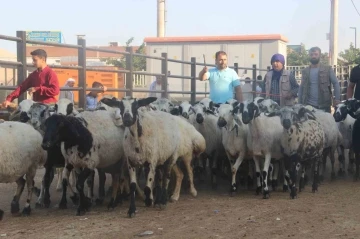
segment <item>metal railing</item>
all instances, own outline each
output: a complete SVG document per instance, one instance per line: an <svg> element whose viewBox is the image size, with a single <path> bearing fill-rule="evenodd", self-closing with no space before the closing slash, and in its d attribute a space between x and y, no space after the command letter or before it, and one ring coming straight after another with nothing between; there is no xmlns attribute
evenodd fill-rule
<svg viewBox="0 0 360 239"><path fill-rule="evenodd" d="M183 94L190 94L190 102L194 103L196 100L196 95L201 95L208 94L208 92L196 92L196 81L198 77L198 73L196 70L196 66L205 66L205 64L196 62L196 58L191 56L191 61L184 61L172 59L168 59L167 53L162 53L161 57L145 55L134 53L132 47L126 47L126 51L123 52L114 50L86 47L86 40L79 38L77 41L77 45L69 44L65 44L27 40L25 31L16 31L16 37L0 35L0 40L16 41L17 47L17 62L3 61L0 60L0 67L1 65L17 67L17 85L19 85L27 78L27 67L30 67L26 60L26 43L67 48L74 48L78 50L78 66L72 66L50 65L52 68L69 69L78 69L78 77L79 87L73 88L67 88L61 87L60 91L79 91L79 108L84 108L86 100L86 91L101 91L101 89L95 88L86 88L86 71L125 73L125 88L108 88L107 91L112 92L125 92L126 96L132 96L134 92L150 92L151 90L137 89L135 86L140 83L133 83L135 75L163 76L162 87L161 91L151 91L155 93L161 93L164 98L168 93ZM94 67L86 67L86 51L94 51L125 55L126 67L124 70L119 70L101 69ZM152 73L144 71L135 71L133 64L133 56L139 56L152 59L161 60L161 73ZM191 79L190 91L168 91L168 78L174 78ZM190 76L176 75L168 75L168 63L171 62L190 65ZM255 64L251 67L239 67L236 62L232 68L238 73L239 69L252 71L252 78L256 79L258 71L267 71L270 69L259 69ZM16 88L16 86L0 86L0 90L12 90ZM19 97L19 102L24 99L24 94ZM256 91L256 84L253 84L253 90ZM215 67L215 65L206 64L209 67Z"/></svg>

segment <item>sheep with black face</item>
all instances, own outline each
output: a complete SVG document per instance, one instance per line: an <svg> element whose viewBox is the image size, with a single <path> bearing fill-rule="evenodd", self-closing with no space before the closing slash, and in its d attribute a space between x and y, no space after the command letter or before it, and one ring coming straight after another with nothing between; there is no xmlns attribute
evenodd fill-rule
<svg viewBox="0 0 360 239"><path fill-rule="evenodd" d="M339 163L340 168L338 174L342 177L345 173L345 162L348 162L348 172L353 174L353 165L355 156L354 155L352 144L352 138L353 126L356 119L349 115L347 107L344 102L338 105L333 115L343 139L342 145L338 149L339 160L340 164Z"/></svg>
<svg viewBox="0 0 360 239"><path fill-rule="evenodd" d="M78 177L76 187L80 197L80 203L78 208L77 215L83 214L91 205L89 198L86 198L84 194L84 182L95 168L106 168L113 165L118 165L118 170L112 174L113 178L113 192L111 200L108 207L113 207L117 194L119 179L121 172L122 162L124 162L124 151L122 145L124 131L121 127L117 127L113 122L113 117L112 112L102 111L85 111L75 116L67 116L54 114L45 121L45 128L46 128L42 145L43 149L48 149L58 144L61 144L61 152L65 160L64 182L68 181L69 169L69 165L78 168L83 168Z"/></svg>
<svg viewBox="0 0 360 239"><path fill-rule="evenodd" d="M148 173L146 185L144 192L146 197L145 204L149 207L153 202L153 197L152 192L156 168L158 178L156 188L156 196L154 204L162 206L166 205L167 199L167 189L169 182L171 169L175 169L177 175L180 175L176 162L180 157L183 160L188 172L190 184L190 191L193 196L197 196L197 192L193 184L193 176L191 162L194 153L197 156L205 150L205 141L201 134L196 131L192 125L182 118L160 111L154 111L140 110L140 108L149 104L155 101L156 97L151 97L144 99L124 99L118 103L123 120L124 126L126 127L123 141L125 154L128 161L129 171L131 184L130 187L131 192L130 196L131 200L128 214L131 218L136 212L135 199L136 178L135 167L143 165L148 169ZM177 177L176 187L174 193L171 198L175 200L179 199L181 179Z"/></svg>
<svg viewBox="0 0 360 239"><path fill-rule="evenodd" d="M249 139L248 147L253 153L253 158L255 163L257 178L257 193L259 193L261 189L260 164L260 160L264 155L265 159L262 175L263 185L263 196L265 199L269 198L268 178L269 174L269 167L272 159L279 160L283 158L283 154L280 145L280 141L282 132L282 128L279 117L271 117L273 118L266 117L261 111L260 104L265 99L258 97L251 101L246 101L240 104L240 110L242 121L245 124L249 126ZM284 185L284 190L287 190L287 185ZM275 183L277 179L277 174L275 174L275 179Z"/></svg>

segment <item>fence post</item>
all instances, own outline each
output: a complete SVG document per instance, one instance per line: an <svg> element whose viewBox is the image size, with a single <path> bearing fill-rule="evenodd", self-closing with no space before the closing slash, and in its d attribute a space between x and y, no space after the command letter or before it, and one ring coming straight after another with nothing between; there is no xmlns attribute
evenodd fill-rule
<svg viewBox="0 0 360 239"><path fill-rule="evenodd" d="M125 56L126 62L126 70L130 71L127 73L126 74L126 80L125 85L127 90L130 90L125 93L126 96L133 97L133 76L134 78L133 69L133 49L131 46L127 46L129 47L126 47L126 51L130 54L128 54Z"/></svg>
<svg viewBox="0 0 360 239"><path fill-rule="evenodd" d="M253 95L253 99L255 99L256 95L256 87L257 83L256 85L257 81L256 83L257 75L257 71L256 64L253 64L252 69L253 67L252 74L253 82L252 87Z"/></svg>
<svg viewBox="0 0 360 239"><path fill-rule="evenodd" d="M239 71L238 67L238 63L234 63L234 69L237 74L238 74L238 69Z"/></svg>
<svg viewBox="0 0 360 239"><path fill-rule="evenodd" d="M161 60L161 73L165 75L164 76L162 80L162 85L161 89L165 91L161 93L162 98L167 98L168 96L168 57L167 53L162 53L161 55L164 59Z"/></svg>
<svg viewBox="0 0 360 239"><path fill-rule="evenodd" d="M82 38L78 38L77 43L77 44L81 46L78 50L78 66L82 68L78 70L78 77L79 87L83 87L82 88L79 92L79 108L83 108L85 111L86 107L86 87L87 89L86 82L86 40Z"/></svg>
<svg viewBox="0 0 360 239"><path fill-rule="evenodd" d="M190 102L191 104L195 104L196 100L196 77L197 79L196 72L196 57L191 57L191 85L190 83L191 97Z"/></svg>
<svg viewBox="0 0 360 239"><path fill-rule="evenodd" d="M19 42L17 42L17 61L23 64L21 65L23 66L18 66L17 69L17 86L19 86L27 77L27 69L26 50L26 32L24 31L17 31L15 35L23 40ZM18 103L25 99L25 94L20 95L18 99Z"/></svg>

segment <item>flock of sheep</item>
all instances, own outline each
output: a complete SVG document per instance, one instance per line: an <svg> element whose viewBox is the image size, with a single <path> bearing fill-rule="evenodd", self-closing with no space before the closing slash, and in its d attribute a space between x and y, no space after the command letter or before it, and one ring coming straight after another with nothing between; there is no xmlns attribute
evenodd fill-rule
<svg viewBox="0 0 360 239"><path fill-rule="evenodd" d="M63 191L59 208L67 208L67 189L69 189L71 201L78 206L77 215L83 215L95 201L98 206L103 203L106 196L105 184L106 174L112 175L111 186L108 191L111 195L107 207L112 208L116 207L126 195L130 197L128 216L132 217L136 214L135 196L142 198L147 206L165 207L168 200L175 201L179 199L185 173L191 195L195 197L198 193L194 185L194 176L204 177L207 166L211 169L211 182L213 187L217 187L217 178L220 172L231 177L230 193L236 192L239 185L237 178L239 166L246 165L247 179L249 185L256 180L256 193L262 193L264 198L269 198L270 189L275 190L281 175L283 181L283 191L290 191L290 198L296 198L298 190L303 190L308 178L312 181L312 192L317 191L324 174L327 156L332 164L331 178L335 178L335 154L337 150L339 163L338 176L345 175L345 162L348 162L348 172L353 174L354 158L356 163L355 179L359 179L360 151L360 124L356 118L360 111L360 101L350 99L338 105L333 115L311 107L297 104L292 107L280 107L275 101L258 97L253 100L242 103L232 100L224 104L215 104L207 97L192 105L186 101L176 106L168 100L151 97L140 99L126 97L122 99L106 98L101 99L96 110L78 112L69 100L62 99L52 106L25 100L20 103L16 111L12 113L10 121L0 122L1 151L0 166L0 183L17 183L17 189L11 204L11 213L17 215L20 211L19 200L26 183L28 191L27 200L21 214L30 215L32 194L39 196L35 205L49 208L51 203L49 190L56 171L58 175L57 189ZM45 167L45 172L40 189L35 187L34 177L39 167ZM94 200L94 184L95 168L98 172L99 181L98 198ZM139 188L138 180L144 174L146 185L143 191ZM174 191L168 190L170 181L174 184ZM0 210L0 221L3 217L4 211ZM86 196L84 189L87 185Z"/></svg>

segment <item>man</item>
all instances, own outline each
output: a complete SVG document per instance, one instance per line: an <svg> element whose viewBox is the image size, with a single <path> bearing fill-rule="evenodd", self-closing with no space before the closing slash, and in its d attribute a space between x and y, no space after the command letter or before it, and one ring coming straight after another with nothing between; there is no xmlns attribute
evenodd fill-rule
<svg viewBox="0 0 360 239"><path fill-rule="evenodd" d="M351 70L350 75L350 80L349 84L347 88L347 99L354 98L358 100L360 100L360 64ZM354 90L355 86L357 86L355 90L355 94L354 95ZM359 85L356 84L358 84L359 82Z"/></svg>
<svg viewBox="0 0 360 239"><path fill-rule="evenodd" d="M299 92L299 103L312 106L315 108L320 109L326 112L331 113L331 105L335 106L340 103L340 88L339 83L334 72L331 67L332 66L327 66L320 63L321 49L318 47L312 47L309 52L311 65L302 71L302 77ZM333 100L331 89L331 83L334 88L335 100Z"/></svg>
<svg viewBox="0 0 360 239"><path fill-rule="evenodd" d="M284 68L285 64L285 57L281 54L274 54L271 59L272 69L265 74L264 81L264 86L262 90L266 97L271 99L278 103L281 107L284 106L290 106L294 105L297 95L299 88L299 86L295 78L294 74Z"/></svg>
<svg viewBox="0 0 360 239"><path fill-rule="evenodd" d="M30 53L32 57L33 64L37 69L28 76L6 99L3 103L3 106L6 107L15 99L17 98L27 90L33 97L33 101L47 104L52 103L56 103L57 100L56 97L59 93L59 84L58 79L56 74L46 63L47 56L46 52L42 49L38 49Z"/></svg>
<svg viewBox="0 0 360 239"><path fill-rule="evenodd" d="M59 99L66 98L72 101L73 103L74 101L74 95L72 91L60 91L60 94ZM69 88L70 88L74 87L75 83L75 80L73 78L69 78L65 83L64 87Z"/></svg>
<svg viewBox="0 0 360 239"><path fill-rule="evenodd" d="M151 83L149 88L150 92L149 93L149 97L153 97L162 98L162 93L158 93L152 92L150 91L161 91L162 89L162 77L160 76L156 76L156 80ZM165 98L168 98L169 96L169 94L167 94ZM168 92L169 90L169 84L168 86ZM169 72L168 73L169 75Z"/></svg>
<svg viewBox="0 0 360 239"><path fill-rule="evenodd" d="M245 80L245 84L241 86L243 96L243 100L253 101L253 99L252 86L250 77L246 77Z"/></svg>
<svg viewBox="0 0 360 239"><path fill-rule="evenodd" d="M233 99L233 94L234 88L236 93L236 98L239 102L243 102L243 97L238 74L232 69L227 66L227 54L223 51L218 51L215 56L216 60L215 59L216 67L209 70L206 66L203 69L199 74L199 80L204 81L209 79L210 85L210 99L215 103L224 103L228 100Z"/></svg>
<svg viewBox="0 0 360 239"><path fill-rule="evenodd" d="M98 97L102 94L107 90L107 87L100 83L101 82L94 81L92 85L92 88L99 88L103 90L101 92L97 91L92 91L87 94L86 99L86 110L95 110L97 106L98 101Z"/></svg>

